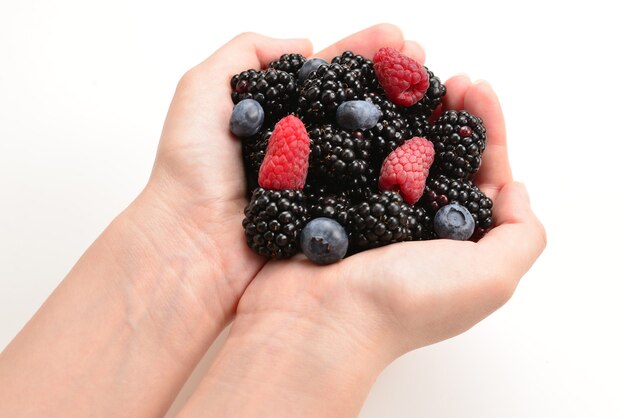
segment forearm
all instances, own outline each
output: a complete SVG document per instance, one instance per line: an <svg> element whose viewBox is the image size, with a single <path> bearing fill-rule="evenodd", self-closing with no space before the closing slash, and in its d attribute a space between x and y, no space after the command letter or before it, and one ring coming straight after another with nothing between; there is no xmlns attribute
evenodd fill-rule
<svg viewBox="0 0 626 418"><path fill-rule="evenodd" d="M337 326L321 326L309 317L276 315L269 314L262 319L237 316L225 345L206 376L182 412L181 417L217 416L242 418L249 417L340 417L344 418L357 416L375 379L389 361L388 356L379 350L385 345L375 338L355 333Z"/></svg>
<svg viewBox="0 0 626 418"><path fill-rule="evenodd" d="M198 241L193 245L177 243L190 238L157 206L147 207L141 197L108 227L87 251L38 312L5 350L0 359L0 416L154 416L164 413L196 363L229 320L233 305L223 302L224 292L219 275L219 266L210 265L204 252L210 250L210 245ZM160 365L170 365L164 373Z"/></svg>

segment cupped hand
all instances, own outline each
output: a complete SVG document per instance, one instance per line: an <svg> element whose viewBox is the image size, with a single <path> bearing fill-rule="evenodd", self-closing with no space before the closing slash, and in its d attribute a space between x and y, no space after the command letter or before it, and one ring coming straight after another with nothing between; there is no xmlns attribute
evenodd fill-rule
<svg viewBox="0 0 626 418"><path fill-rule="evenodd" d="M295 333L305 324L326 329L337 337L352 340L358 346L381 351L388 361L407 351L452 337L467 330L505 303L512 295L518 282L546 246L546 236L543 227L531 210L527 193L522 183L513 182L507 154L504 120L496 94L486 82L473 83L465 76L455 76L446 83L448 92L444 102L444 109L466 110L482 118L487 130L487 146L480 171L474 180L494 202L494 228L478 242L445 240L400 243L360 253L329 266L316 266L300 255L290 260L268 262L259 272L240 301L233 333L243 333L256 323L281 317L282 327ZM355 38L341 47L370 57L380 44ZM420 46L412 42L404 42L403 52L424 63L424 54Z"/></svg>
<svg viewBox="0 0 626 418"><path fill-rule="evenodd" d="M138 200L140 206L156 207L165 215L152 222L140 219L151 228L160 228L161 219L174 220L176 235L171 237L172 252L188 251L205 255L206 263L196 263L188 268L194 271L187 285L191 292L206 293L206 277L217 272L221 279L210 291L218 293L226 311L233 311L243 291L267 260L257 255L247 247L242 227L243 211L247 203L245 180L240 141L229 132L228 126L232 108L230 79L233 75L250 68L261 69L284 53L299 53L310 57L312 50L311 42L305 39L275 39L252 33L245 33L236 37L206 60L186 73L180 81L166 119L152 175L147 187ZM329 59L350 48L355 48L371 56L378 47L412 48L410 43L405 44L400 30L391 24L377 25L337 42L318 55Z"/></svg>

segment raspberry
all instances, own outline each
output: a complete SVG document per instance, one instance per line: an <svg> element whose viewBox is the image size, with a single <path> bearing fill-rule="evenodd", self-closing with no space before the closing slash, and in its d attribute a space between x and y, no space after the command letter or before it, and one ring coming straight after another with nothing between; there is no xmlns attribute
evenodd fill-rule
<svg viewBox="0 0 626 418"><path fill-rule="evenodd" d="M302 190L305 184L308 167L308 160L310 151L309 138L303 123L297 117L290 115L280 120L275 126L269 139L265 157L259 171L259 185L264 188L274 190Z"/></svg>
<svg viewBox="0 0 626 418"><path fill-rule="evenodd" d="M423 98L429 87L429 76L425 67L407 56L392 48L381 48L374 56L374 67L376 75L388 98L397 105L408 107L413 105Z"/></svg>
<svg viewBox="0 0 626 418"><path fill-rule="evenodd" d="M430 166L431 166L434 160L434 149L432 143L424 138L416 137L407 141L401 146L390 153L383 163L378 187L382 190L397 190L402 196L405 202L412 206L419 200L423 193Z"/></svg>

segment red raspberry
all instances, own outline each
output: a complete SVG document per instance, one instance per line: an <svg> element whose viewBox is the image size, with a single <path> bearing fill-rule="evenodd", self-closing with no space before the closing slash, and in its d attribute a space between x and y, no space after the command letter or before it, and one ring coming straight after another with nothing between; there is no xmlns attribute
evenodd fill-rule
<svg viewBox="0 0 626 418"><path fill-rule="evenodd" d="M425 94L429 87L430 82L427 71L421 64L407 56L392 48L381 48L373 57L375 72L378 80L390 100L397 105L408 107L413 105L419 101Z"/></svg>
<svg viewBox="0 0 626 418"><path fill-rule="evenodd" d="M308 135L306 129L301 120L293 115L289 115L280 120L275 126L269 139L264 159L260 168L258 182L261 187L274 190L294 190L303 189L306 180L310 148Z"/></svg>
<svg viewBox="0 0 626 418"><path fill-rule="evenodd" d="M424 138L418 137L414 137L390 153L386 158L383 163L379 180L379 188L382 190L388 190L399 191L406 203L412 205L418 201L423 193L430 167L434 160L434 148L432 143Z"/></svg>

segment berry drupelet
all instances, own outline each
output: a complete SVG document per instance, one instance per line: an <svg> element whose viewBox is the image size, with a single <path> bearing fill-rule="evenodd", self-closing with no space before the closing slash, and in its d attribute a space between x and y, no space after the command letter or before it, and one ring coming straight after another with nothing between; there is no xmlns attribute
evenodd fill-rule
<svg viewBox="0 0 626 418"><path fill-rule="evenodd" d="M373 93L369 93L365 96L365 100L370 101L381 110L381 115L376 125L372 128L363 132L363 137L371 142L374 159L380 163L389 153L402 144L405 140L410 138L412 133L406 119L402 114L397 105L388 100L384 96Z"/></svg>
<svg viewBox="0 0 626 418"><path fill-rule="evenodd" d="M297 190L269 190L262 188L256 188L253 193L249 203L244 212L245 218L242 223L244 228L248 246L263 257L278 259L291 257L299 251L299 236L301 231L308 219L308 212L306 207L304 194Z"/></svg>
<svg viewBox="0 0 626 418"><path fill-rule="evenodd" d="M467 208L473 216L477 228L488 229L492 224L492 210L493 202L475 185L470 180L451 178L445 175L441 175L430 176L427 182L424 193L419 203L433 215L442 207L452 203L457 203Z"/></svg>
<svg viewBox="0 0 626 418"><path fill-rule="evenodd" d="M311 143L311 151L309 163L310 169L316 176L320 177L326 182L348 182L353 179L357 184L366 183L374 179L370 177L369 165L371 144L369 140L365 138L360 131L349 132L344 130L335 128L329 124L316 127L309 131L309 136Z"/></svg>
<svg viewBox="0 0 626 418"><path fill-rule="evenodd" d="M272 131L271 129L266 129L251 137L243 138L241 140L243 161L247 179L249 193L257 187L258 187L258 178L259 170L264 158L269 138L270 138Z"/></svg>
<svg viewBox="0 0 626 418"><path fill-rule="evenodd" d="M350 203L346 193L340 191L336 192L332 192L322 188L311 194L307 194L307 199L310 217L315 218L323 217L332 219L338 222L342 225L346 225L348 216L348 211Z"/></svg>
<svg viewBox="0 0 626 418"><path fill-rule="evenodd" d="M246 70L232 77L230 84L232 89L231 97L234 104L246 99L253 99L260 103L264 110L265 114L265 122L264 126L272 126L277 120L293 111L297 91L296 86L296 82L293 76L286 72L271 68L263 71L251 70Z"/></svg>
<svg viewBox="0 0 626 418"><path fill-rule="evenodd" d="M379 94L382 93L382 89L376 77L374 69L374 65L372 61L360 55L356 55L350 51L345 51L343 54L332 59L332 63L339 64L351 70L358 70L358 75L365 93L372 92Z"/></svg>
<svg viewBox="0 0 626 418"><path fill-rule="evenodd" d="M425 68L429 77L429 86L423 98L414 105L408 108L408 113L411 114L429 117L433 112L442 102L442 100L446 93L446 87L436 75L426 67Z"/></svg>
<svg viewBox="0 0 626 418"><path fill-rule="evenodd" d="M436 237L434 232L433 225L433 219L428 210L418 204L414 205L412 214L415 219L415 225L411 228L412 235L412 239L416 241L425 240L430 240Z"/></svg>
<svg viewBox="0 0 626 418"><path fill-rule="evenodd" d="M303 65L306 61L306 59L303 55L295 53L289 54L284 54L277 60L272 61L267 67L273 69L283 71L290 74L295 77L297 77L298 72Z"/></svg>
<svg viewBox="0 0 626 418"><path fill-rule="evenodd" d="M456 178L467 178L478 171L486 144L486 131L480 118L465 111L448 110L432 125L428 137L433 142L435 149L435 159L434 168L438 171Z"/></svg>
<svg viewBox="0 0 626 418"><path fill-rule="evenodd" d="M334 121L336 111L338 106L344 101L357 99L362 95L363 89L360 78L361 75L359 69L351 70L340 64L332 63L328 65L322 65L304 81L299 91L298 104L299 112L304 119L310 123L330 122Z"/></svg>
<svg viewBox="0 0 626 418"><path fill-rule="evenodd" d="M416 221L411 207L403 202L402 197L394 192L386 191L371 196L365 201L350 208L348 214L348 223L347 227L351 243L354 251L377 247L397 242L411 240L415 229Z"/></svg>

